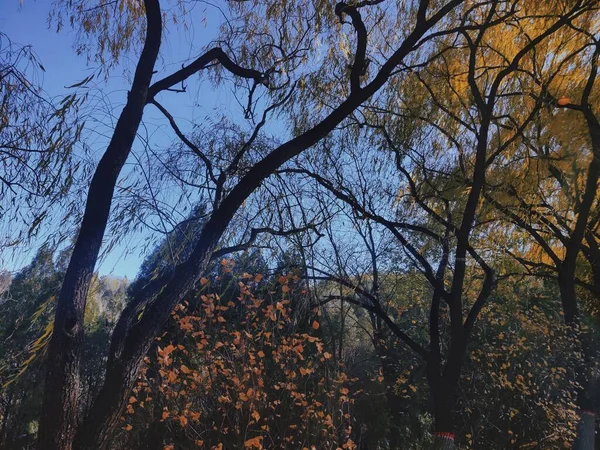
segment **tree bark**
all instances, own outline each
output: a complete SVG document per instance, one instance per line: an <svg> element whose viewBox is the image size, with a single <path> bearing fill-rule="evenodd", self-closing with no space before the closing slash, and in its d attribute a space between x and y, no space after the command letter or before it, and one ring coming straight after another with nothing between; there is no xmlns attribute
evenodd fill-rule
<svg viewBox="0 0 600 450"><path fill-rule="evenodd" d="M595 413L591 411L580 411L580 420L577 427L577 435L573 446L573 450L595 450Z"/></svg>
<svg viewBox="0 0 600 450"><path fill-rule="evenodd" d="M169 316L174 306L183 300L185 295L193 289L197 278L196 274L204 272L208 266L215 245L213 241L203 240L188 262L179 266L175 274L153 302L145 306L140 320L139 307L146 296L154 296L160 283L150 286L139 293L124 310L114 330L105 381L86 418L79 428L74 447L78 450L102 450L107 448L114 429L118 426L120 417L127 403L130 391L134 386L144 357ZM210 242L209 246L205 247L206 242Z"/></svg>
<svg viewBox="0 0 600 450"><path fill-rule="evenodd" d="M455 450L456 448L454 437L453 433L439 433L435 432L434 439L433 450Z"/></svg>
<svg viewBox="0 0 600 450"><path fill-rule="evenodd" d="M127 102L117 122L111 141L97 167L91 182L82 223L58 298L51 341L48 349L47 368L38 439L38 450L71 450L78 423L80 358L84 329L83 325L85 306L91 280L104 235L116 182L130 151L141 121L149 87L160 46L162 26L159 0L146 0L147 36L136 70Z"/></svg>
<svg viewBox="0 0 600 450"><path fill-rule="evenodd" d="M400 450L402 448L402 438L399 426L402 416L402 406L404 402L396 395L394 387L398 374L390 360L391 360L389 353L385 347L385 344L380 341L379 333L376 333L373 342L380 361L385 391L387 405L390 422L390 439L389 446L391 450Z"/></svg>
<svg viewBox="0 0 600 450"><path fill-rule="evenodd" d="M444 377L440 377L439 381L432 388L434 407L434 434L442 438L446 438L451 435L453 440L455 430L454 425L455 395L455 387L451 386Z"/></svg>
<svg viewBox="0 0 600 450"><path fill-rule="evenodd" d="M575 279L575 272L574 267L567 265L563 262L558 272L558 284L565 324L576 324L578 317L578 310L576 298Z"/></svg>
<svg viewBox="0 0 600 450"><path fill-rule="evenodd" d="M14 393L14 389L10 389L10 392L4 406L2 410L2 422L0 425L0 449L4 446L8 422L12 412L13 401Z"/></svg>
<svg viewBox="0 0 600 450"><path fill-rule="evenodd" d="M438 351L432 352L427 361L427 378L433 400L434 418L434 450L441 449L454 449L455 422L454 417L456 406L456 394L466 350L467 334L462 329L460 334L453 334L446 362L442 371L441 357Z"/></svg>

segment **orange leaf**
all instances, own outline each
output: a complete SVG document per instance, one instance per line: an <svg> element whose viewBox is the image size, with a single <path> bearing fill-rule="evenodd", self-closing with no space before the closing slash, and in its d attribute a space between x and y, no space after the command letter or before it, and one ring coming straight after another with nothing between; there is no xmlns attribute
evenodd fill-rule
<svg viewBox="0 0 600 450"><path fill-rule="evenodd" d="M313 329L315 330L319 329L320 325L319 322L315 321L313 321L312 326Z"/></svg>
<svg viewBox="0 0 600 450"><path fill-rule="evenodd" d="M560 106L566 106L570 104L571 104L571 99L568 97L564 96L559 99L558 98L557 104Z"/></svg>
<svg viewBox="0 0 600 450"><path fill-rule="evenodd" d="M188 419L184 416L182 415L178 417L179 422L181 426L181 427L185 427L187 425L188 421Z"/></svg>
<svg viewBox="0 0 600 450"><path fill-rule="evenodd" d="M244 446L247 448L253 448L262 449L262 436L259 436L245 441Z"/></svg>

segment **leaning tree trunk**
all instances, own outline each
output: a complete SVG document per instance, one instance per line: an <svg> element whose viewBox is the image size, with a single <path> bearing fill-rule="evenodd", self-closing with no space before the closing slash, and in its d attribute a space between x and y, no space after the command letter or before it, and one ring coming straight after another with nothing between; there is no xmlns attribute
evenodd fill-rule
<svg viewBox="0 0 600 450"><path fill-rule="evenodd" d="M47 367L38 439L38 450L70 450L78 427L80 362L84 331L84 312L91 280L102 242L110 211L115 185L128 156L141 121L149 87L160 46L162 26L160 8L157 0L146 0L147 34L145 43L139 59L127 102L117 122L111 141L97 167L91 182L82 223L65 276L57 302L52 337L48 348Z"/></svg>

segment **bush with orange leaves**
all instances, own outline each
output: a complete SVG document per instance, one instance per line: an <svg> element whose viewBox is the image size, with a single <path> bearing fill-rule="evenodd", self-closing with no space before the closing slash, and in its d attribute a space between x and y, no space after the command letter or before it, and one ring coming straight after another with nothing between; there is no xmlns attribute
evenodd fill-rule
<svg viewBox="0 0 600 450"><path fill-rule="evenodd" d="M295 292L293 276L281 276L266 289L262 289L263 299L253 295L263 277L243 273L238 282L239 296L227 301L211 290L211 283L205 278L197 299L179 305L172 313L172 331L164 334L146 360L146 367L131 398L123 420L124 433L135 438L136 442L144 441L144 436L156 446L158 438L165 449L190 449L195 448L218 449L356 449L350 437L351 382L339 367L335 367L318 334L319 324L316 317L306 321L305 331L297 328L292 320L290 296Z"/></svg>

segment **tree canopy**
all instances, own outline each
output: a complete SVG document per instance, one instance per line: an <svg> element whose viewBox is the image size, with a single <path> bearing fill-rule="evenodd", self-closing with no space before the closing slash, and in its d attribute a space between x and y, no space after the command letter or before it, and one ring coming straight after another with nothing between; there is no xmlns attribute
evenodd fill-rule
<svg viewBox="0 0 600 450"><path fill-rule="evenodd" d="M596 110L599 40L597 0L371 0L333 3L316 0L247 0L219 3L158 0L56 0L47 14L52 32L73 32L73 52L89 64L86 78L64 82L70 93L59 101L43 91L44 57L0 34L0 211L7 219L1 244L3 264L16 247L36 255L26 268L8 264L0 285L3 342L0 445L44 450L242 448L360 449L559 448L594 449L598 400L598 313L600 302L600 239L599 228L600 126ZM145 257L134 281L98 273L102 257L117 253ZM108 88L117 77L123 92L117 107ZM100 119L92 110L103 101L109 114Z"/></svg>

